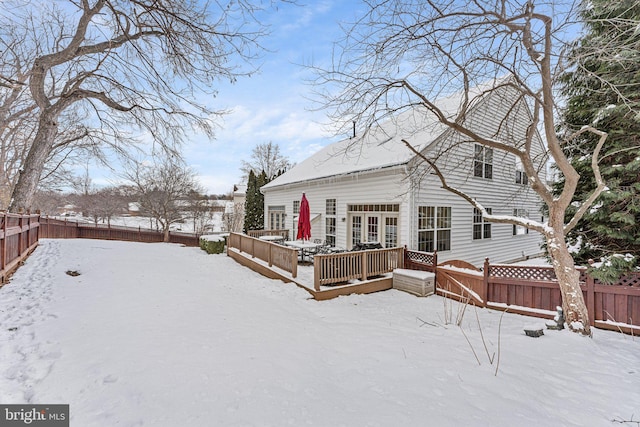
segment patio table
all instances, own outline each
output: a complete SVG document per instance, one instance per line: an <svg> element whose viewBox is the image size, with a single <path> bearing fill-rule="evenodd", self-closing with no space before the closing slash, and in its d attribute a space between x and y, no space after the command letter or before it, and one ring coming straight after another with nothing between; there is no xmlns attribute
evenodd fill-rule
<svg viewBox="0 0 640 427"><path fill-rule="evenodd" d="M317 243L302 241L284 241L284 245L292 247L298 249L301 254L302 263L305 259L305 254L309 255L310 251L318 248L322 244Z"/></svg>

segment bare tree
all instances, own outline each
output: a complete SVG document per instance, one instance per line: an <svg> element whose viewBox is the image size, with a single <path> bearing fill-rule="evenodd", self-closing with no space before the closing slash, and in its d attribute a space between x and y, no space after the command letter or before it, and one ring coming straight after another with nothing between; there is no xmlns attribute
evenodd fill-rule
<svg viewBox="0 0 640 427"><path fill-rule="evenodd" d="M238 233L242 231L244 223L244 210L245 206L244 201L240 202L234 201L229 201L226 206L225 211L223 215L223 222L225 229L225 231Z"/></svg>
<svg viewBox="0 0 640 427"><path fill-rule="evenodd" d="M211 218L212 211L207 197L203 195L204 189L199 186L195 188L186 196L185 201L186 203L185 210L189 215L193 222L193 233L201 234L203 233L208 222Z"/></svg>
<svg viewBox="0 0 640 427"><path fill-rule="evenodd" d="M57 148L61 150L81 141L89 152L98 155L101 146L126 156L137 139L135 132L143 134L161 149L177 155L176 147L189 129L196 127L211 135L213 131L211 118L218 114L198 101L198 94L212 94L217 79L233 80L254 70L245 68L260 50L258 40L264 30L254 15L261 7L249 0L229 3L162 0L70 0L63 2L27 2L7 0L2 3L4 11L0 37L5 45L22 44L32 46L33 57L21 58L20 68L24 73L24 80L18 83L27 87L35 109L34 134L14 188L10 210L29 209L46 164ZM8 91L15 89L14 78L2 70L0 89ZM70 138L59 139L60 130L65 126L76 130ZM0 53L2 63L10 64L3 49Z"/></svg>
<svg viewBox="0 0 640 427"><path fill-rule="evenodd" d="M267 143L261 143L257 145L252 149L250 161L242 161L241 171L243 172L242 181L246 182L251 170L257 176L263 171L265 172L268 180L275 178L278 174L290 169L293 165L286 156L281 153L279 145L270 141Z"/></svg>
<svg viewBox="0 0 640 427"><path fill-rule="evenodd" d="M130 164L124 174L123 178L131 182L137 189L141 210L147 213L160 227L164 234L164 241L169 241L170 225L183 220L183 211L185 207L181 204L187 196L198 188L194 172L183 165L180 161L165 158L160 160L156 159L153 164L140 163Z"/></svg>
<svg viewBox="0 0 640 427"><path fill-rule="evenodd" d="M443 188L463 198L482 212L483 217L490 222L509 223L539 232L544 236L560 287L566 319L571 330L587 335L591 334L590 324L573 259L567 247L565 236L605 188L599 172L598 155L608 135L588 125L563 140L556 135L556 120L558 116L557 79L565 66L566 34L575 33L574 5L512 0L473 0L469 2L430 0L368 1L369 11L346 31L346 37L338 43L332 69L319 69L317 82L324 106L332 110L332 118L345 130L355 122L367 132L386 120L409 110L421 109L434 116L439 124L457 135L456 144L472 143L517 157L528 178L528 184L548 207L549 217L545 222L509 215L493 215L475 198L448 182L447 147L434 151L423 150L409 135L403 141L439 178ZM565 223L565 213L575 191L579 176L563 152L563 145L569 144L579 133L592 132L600 139L591 156L591 163L597 186L580 204L573 218ZM530 110L530 122L519 139L513 137L504 125L492 134L486 134L478 124L467 119L480 100L503 96L504 91L511 92L512 103L505 116L496 119L506 124L510 116L524 105ZM565 177L564 188L559 196L554 196L544 179L544 159L537 156L534 148L539 130L545 138L546 153ZM463 92L462 101L453 108L443 108L435 101L461 88Z"/></svg>

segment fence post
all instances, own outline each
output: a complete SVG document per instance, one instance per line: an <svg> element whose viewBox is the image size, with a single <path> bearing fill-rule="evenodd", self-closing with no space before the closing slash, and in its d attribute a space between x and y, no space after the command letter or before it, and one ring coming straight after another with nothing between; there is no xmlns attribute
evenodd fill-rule
<svg viewBox="0 0 640 427"><path fill-rule="evenodd" d="M24 250L23 239L23 232L22 227L23 229L23 221L24 217L22 213L21 213L18 219L18 223L20 231L19 230L18 237L18 255L20 256L22 255Z"/></svg>
<svg viewBox="0 0 640 427"><path fill-rule="evenodd" d="M588 274L586 274L587 296L587 301L586 301L589 320L591 326L595 326L595 283L595 279Z"/></svg>
<svg viewBox="0 0 640 427"><path fill-rule="evenodd" d="M5 213L2 227L3 229L3 234L1 259L0 262L1 262L0 269L3 271L6 265L6 259L7 237L7 227L8 217Z"/></svg>
<svg viewBox="0 0 640 427"><path fill-rule="evenodd" d="M362 251L361 254L361 280L366 282L367 278L367 269L368 267L367 262L366 251Z"/></svg>
<svg viewBox="0 0 640 427"><path fill-rule="evenodd" d="M27 251L30 246L31 244L30 238L31 236L31 217L30 210L28 210L27 224L26 239L26 245Z"/></svg>
<svg viewBox="0 0 640 427"><path fill-rule="evenodd" d="M480 295L481 298L485 307L486 307L487 303L488 290L489 282L489 271L490 267L489 258L487 257L484 262L483 274L484 274L483 280L483 284Z"/></svg>
<svg viewBox="0 0 640 427"><path fill-rule="evenodd" d="M268 242L268 262L269 267L272 267L272 248L274 244L273 244L270 242Z"/></svg>

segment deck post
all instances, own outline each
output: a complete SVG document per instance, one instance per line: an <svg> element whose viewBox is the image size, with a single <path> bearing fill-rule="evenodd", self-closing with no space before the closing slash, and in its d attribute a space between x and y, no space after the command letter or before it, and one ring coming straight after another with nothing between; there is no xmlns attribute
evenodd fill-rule
<svg viewBox="0 0 640 427"><path fill-rule="evenodd" d="M368 270L366 251L362 251L361 254L361 280L366 282L367 278L367 268Z"/></svg>
<svg viewBox="0 0 640 427"><path fill-rule="evenodd" d="M298 257L298 255L297 250L295 250L291 252L292 260L292 277L295 278L297 277Z"/></svg>

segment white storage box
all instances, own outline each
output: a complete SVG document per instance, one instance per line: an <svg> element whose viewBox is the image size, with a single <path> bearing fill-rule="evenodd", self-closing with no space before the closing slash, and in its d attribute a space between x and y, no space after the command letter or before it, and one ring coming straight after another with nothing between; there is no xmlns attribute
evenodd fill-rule
<svg viewBox="0 0 640 427"><path fill-rule="evenodd" d="M416 270L402 269L395 269L393 272L393 288L396 289L411 293L418 296L427 296L433 294L435 291L435 274L430 272Z"/></svg>

